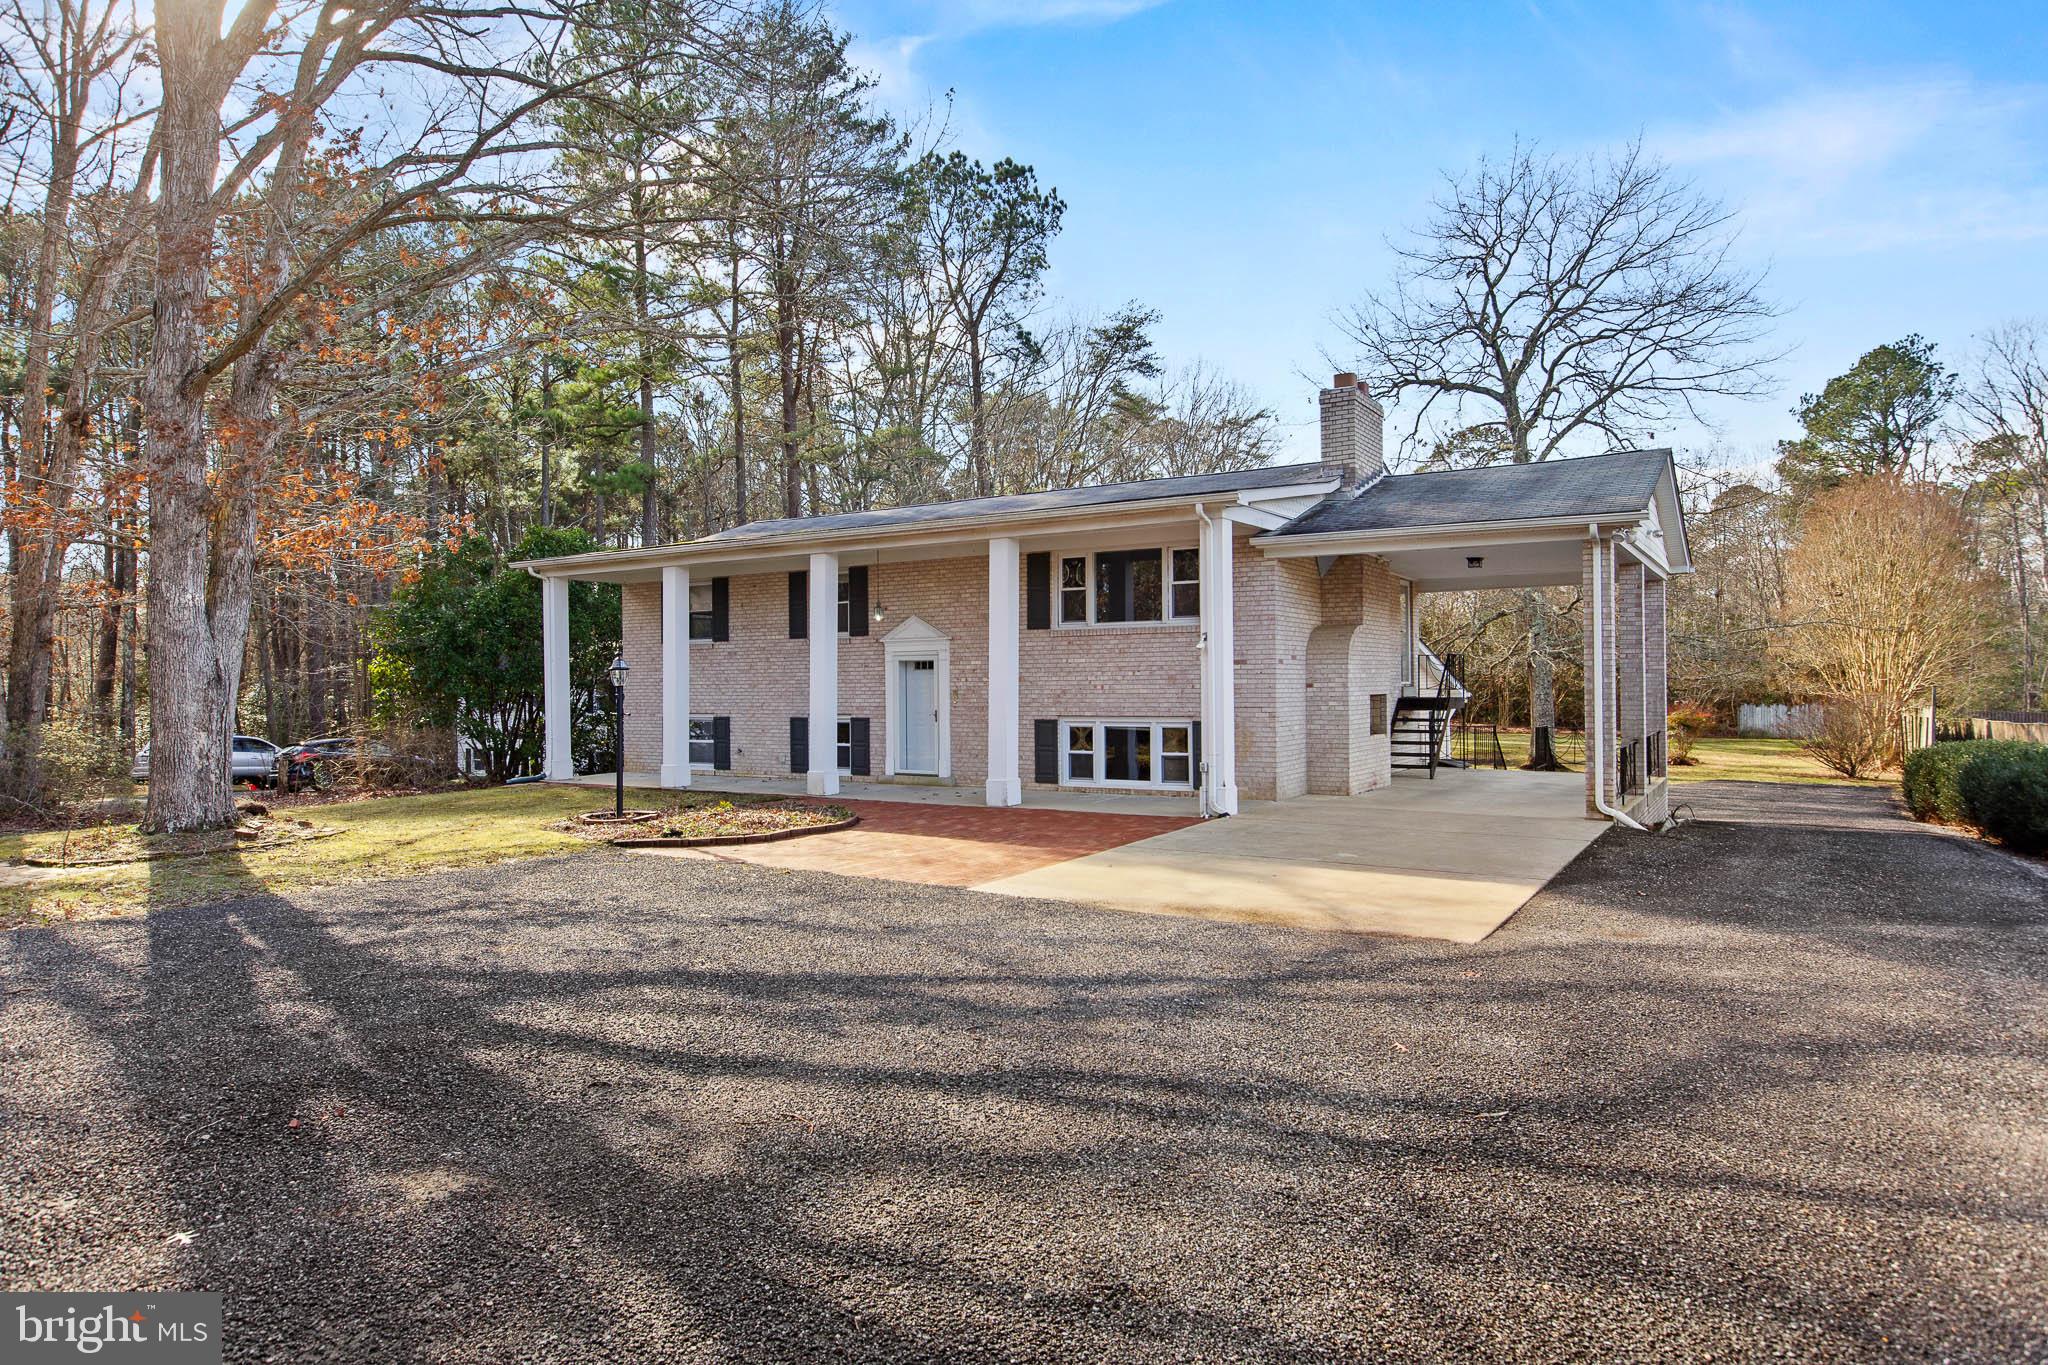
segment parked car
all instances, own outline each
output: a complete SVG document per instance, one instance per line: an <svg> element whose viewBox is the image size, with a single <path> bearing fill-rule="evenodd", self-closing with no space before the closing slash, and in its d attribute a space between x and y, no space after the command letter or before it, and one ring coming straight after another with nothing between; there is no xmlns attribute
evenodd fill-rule
<svg viewBox="0 0 2048 1365"><path fill-rule="evenodd" d="M390 746L376 741L358 741L354 735L325 735L316 739L303 739L276 754L276 780L289 792L329 789L340 769L355 768L357 775L374 781L400 762Z"/></svg>
<svg viewBox="0 0 2048 1365"><path fill-rule="evenodd" d="M277 780L276 771L279 748L263 738L238 734L233 737L230 767L231 779L234 783L253 782L263 786L274 786ZM150 770L150 746L146 743L139 749L131 769L131 778L138 783L148 782Z"/></svg>

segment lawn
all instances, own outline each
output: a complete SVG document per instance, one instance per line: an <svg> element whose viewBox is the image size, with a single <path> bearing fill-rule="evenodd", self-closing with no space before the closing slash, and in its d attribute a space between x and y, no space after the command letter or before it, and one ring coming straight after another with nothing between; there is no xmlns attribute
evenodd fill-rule
<svg viewBox="0 0 2048 1365"><path fill-rule="evenodd" d="M1766 738L1705 738L1695 745L1692 765L1671 765L1670 776L1675 783L1720 780L1799 783L1845 783L1862 786L1886 786L1888 779L1844 779L1808 755L1792 740ZM1503 731L1499 734L1502 748L1509 766L1520 766L1527 759L1529 736L1527 731ZM1569 755L1572 766L1577 766L1579 754Z"/></svg>
<svg viewBox="0 0 2048 1365"><path fill-rule="evenodd" d="M117 916L265 891L285 891L545 855L588 852L594 842L551 827L573 814L607 806L610 791L590 788L532 785L289 808L287 812L341 833L272 847L89 868L33 868L19 865L23 855L53 855L65 835L55 831L0 836L0 929L43 920ZM1790 741L1768 739L1707 739L1697 744L1694 765L1672 768L1673 779L1680 783L1717 779L1801 783L1842 782ZM1527 757L1527 732L1503 732L1500 739L1509 764L1518 765ZM629 805L671 805L673 793L628 791Z"/></svg>
<svg viewBox="0 0 2048 1365"><path fill-rule="evenodd" d="M58 831L0 835L0 882L0 927L49 919L119 915L264 891L283 891L529 857L590 851L596 844L549 826L571 815L607 805L612 793L589 788L530 785L291 808L290 813L342 831L334 836L284 846L93 868L36 869L17 865L25 854L53 855L64 836ZM628 791L629 803L660 805L661 792Z"/></svg>

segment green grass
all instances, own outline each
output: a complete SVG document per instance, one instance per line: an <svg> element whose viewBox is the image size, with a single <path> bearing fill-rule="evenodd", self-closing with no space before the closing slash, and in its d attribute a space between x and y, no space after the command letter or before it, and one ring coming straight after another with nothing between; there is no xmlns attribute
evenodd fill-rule
<svg viewBox="0 0 2048 1365"><path fill-rule="evenodd" d="M1769 738L1705 738L1694 745L1692 765L1671 765L1670 776L1674 783L1720 780L1795 783L1841 783L1860 786L1886 785L1883 779L1844 779L1807 754L1795 741ZM1518 767L1527 760L1529 741L1528 731L1501 731L1500 743L1510 767ZM1573 755L1572 766L1577 767L1577 755Z"/></svg>
<svg viewBox="0 0 2048 1365"><path fill-rule="evenodd" d="M0 868L0 927L58 919L139 914L151 909L539 856L590 851L597 844L548 827L572 814L609 805L610 791L539 784L292 808L288 812L342 831L338 835L275 848L159 860L95 869ZM54 854L64 835L54 831L0 836L0 859L13 864L28 852ZM629 804L659 805L664 793L628 791Z"/></svg>

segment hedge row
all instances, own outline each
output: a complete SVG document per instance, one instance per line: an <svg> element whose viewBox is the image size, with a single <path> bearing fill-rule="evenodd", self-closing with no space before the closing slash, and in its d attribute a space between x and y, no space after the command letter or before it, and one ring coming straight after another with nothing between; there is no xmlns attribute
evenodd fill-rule
<svg viewBox="0 0 2048 1365"><path fill-rule="evenodd" d="M1904 766L1903 795L1910 810L1917 818L1972 825L1991 837L2022 852L2048 852L2048 744L1987 740L1939 743L1909 755Z"/></svg>

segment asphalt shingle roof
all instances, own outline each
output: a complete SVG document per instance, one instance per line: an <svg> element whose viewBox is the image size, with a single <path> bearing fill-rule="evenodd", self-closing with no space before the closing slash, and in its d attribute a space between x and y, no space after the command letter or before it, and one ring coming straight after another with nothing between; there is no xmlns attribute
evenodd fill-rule
<svg viewBox="0 0 2048 1365"><path fill-rule="evenodd" d="M1011 515L1226 493L1312 481L1324 475L1319 463L1254 468L1235 472L1162 478L1023 494L973 498L854 513L755 521L708 536L695 544L734 543L794 534L830 534L899 528L972 517Z"/></svg>
<svg viewBox="0 0 2048 1365"><path fill-rule="evenodd" d="M1451 524L1614 514L1641 510L1649 504L1671 459L1669 449L1652 449L1542 462L1389 476L1354 497L1334 499L1311 509L1273 534L1290 535L1398 529Z"/></svg>

